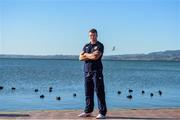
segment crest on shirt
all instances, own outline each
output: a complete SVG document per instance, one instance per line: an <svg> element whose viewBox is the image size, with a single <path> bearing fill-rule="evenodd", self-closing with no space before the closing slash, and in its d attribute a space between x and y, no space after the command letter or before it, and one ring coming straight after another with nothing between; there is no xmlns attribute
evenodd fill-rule
<svg viewBox="0 0 180 120"><path fill-rule="evenodd" d="M97 50L99 48L96 46L95 45L94 50Z"/></svg>
<svg viewBox="0 0 180 120"><path fill-rule="evenodd" d="M88 49L88 46L86 46L86 49Z"/></svg>

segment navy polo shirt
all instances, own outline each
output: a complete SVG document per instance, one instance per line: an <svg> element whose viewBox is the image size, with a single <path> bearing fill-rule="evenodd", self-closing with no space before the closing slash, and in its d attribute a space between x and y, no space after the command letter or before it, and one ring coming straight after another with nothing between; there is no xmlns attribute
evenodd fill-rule
<svg viewBox="0 0 180 120"><path fill-rule="evenodd" d="M84 63L84 72L88 72L101 71L103 70L103 66L101 60L102 56L97 60L86 60ZM83 51L86 53L91 53L97 50L102 53L103 56L104 48L104 47L102 43L98 41L94 44L89 43L87 44L83 47Z"/></svg>

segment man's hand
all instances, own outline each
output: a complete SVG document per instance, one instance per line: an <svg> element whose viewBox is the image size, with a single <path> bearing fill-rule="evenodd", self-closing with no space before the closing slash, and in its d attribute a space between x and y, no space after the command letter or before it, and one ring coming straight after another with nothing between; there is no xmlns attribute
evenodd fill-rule
<svg viewBox="0 0 180 120"><path fill-rule="evenodd" d="M82 51L79 56L79 60L82 61L88 60L88 58L86 58L85 53L86 52Z"/></svg>

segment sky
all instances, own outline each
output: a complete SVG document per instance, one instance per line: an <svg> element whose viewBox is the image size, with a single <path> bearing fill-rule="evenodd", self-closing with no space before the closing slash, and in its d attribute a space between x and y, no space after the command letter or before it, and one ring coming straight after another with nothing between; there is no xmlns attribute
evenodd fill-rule
<svg viewBox="0 0 180 120"><path fill-rule="evenodd" d="M56 55L60 54L67 55L78 55L81 51L84 45L89 42L88 31L93 28L97 29L99 35L98 40L104 44L104 54L107 55L132 54L143 53L148 53L157 51L172 50L180 49L180 0L0 0L0 54L9 54L32 55ZM112 51L113 46L115 46L115 51Z"/></svg>

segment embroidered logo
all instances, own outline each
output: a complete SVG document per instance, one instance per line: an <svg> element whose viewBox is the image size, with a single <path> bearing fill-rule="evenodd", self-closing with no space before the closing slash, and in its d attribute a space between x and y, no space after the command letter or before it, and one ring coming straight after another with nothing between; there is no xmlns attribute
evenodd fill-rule
<svg viewBox="0 0 180 120"><path fill-rule="evenodd" d="M98 47L96 46L95 45L94 50L97 50Z"/></svg>

